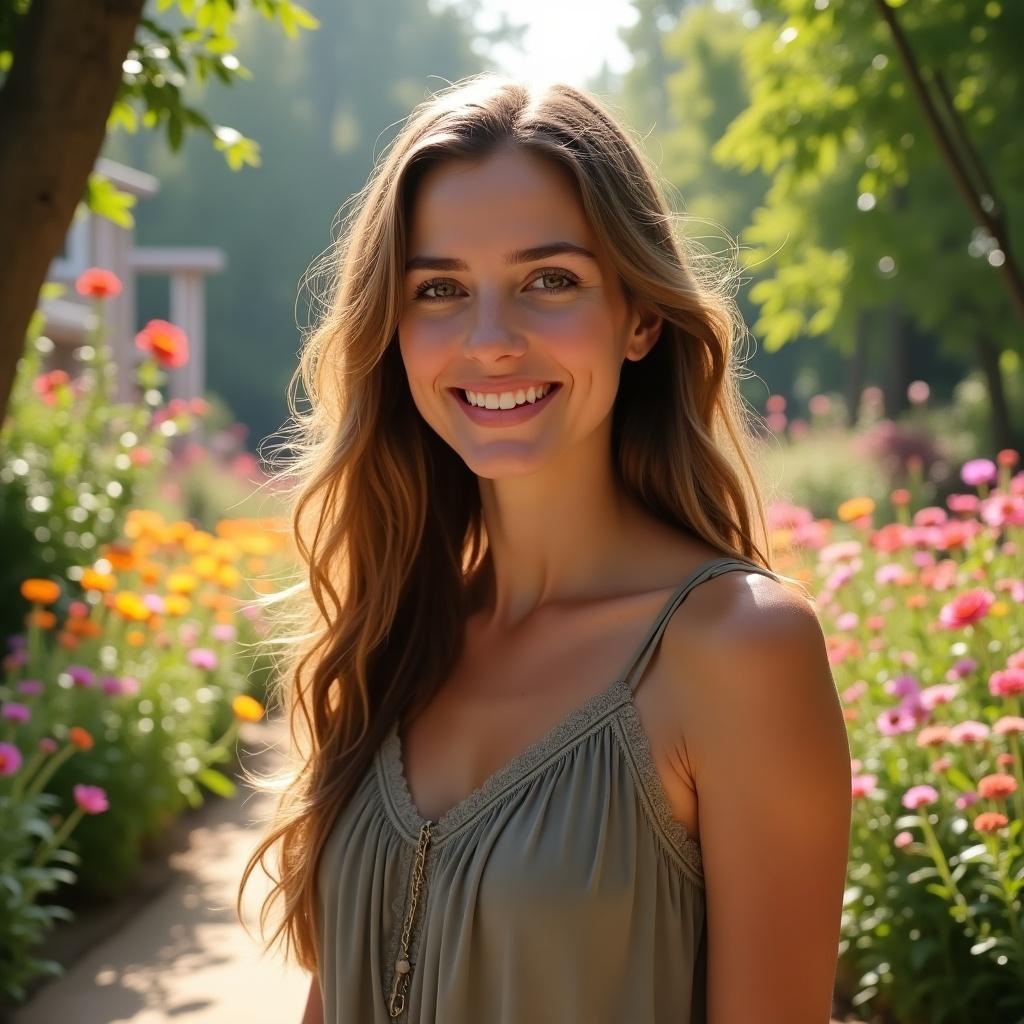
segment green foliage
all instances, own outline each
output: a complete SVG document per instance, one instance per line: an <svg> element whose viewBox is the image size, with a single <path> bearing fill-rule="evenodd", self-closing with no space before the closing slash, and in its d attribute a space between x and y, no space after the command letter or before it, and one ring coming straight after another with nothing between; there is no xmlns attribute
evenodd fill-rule
<svg viewBox="0 0 1024 1024"><path fill-rule="evenodd" d="M0 571L0 633L14 631L21 609L16 587L21 578L64 574L115 536L139 489L150 485L168 458L167 439L193 423L187 409L168 418L159 387L165 377L151 360L144 360L137 371L143 402L114 402L111 352L103 339L102 319L98 305L90 343L77 349L74 355L83 369L73 382L61 371L43 372L44 361L52 352L55 344L42 333L43 321L36 316L18 368L8 416L0 433L0 536L9 555Z"/></svg>
<svg viewBox="0 0 1024 1024"><path fill-rule="evenodd" d="M888 30L872 0L820 5L803 0L755 0L753 6L765 20L747 33L742 62L751 86L749 104L733 121L711 152L720 165L771 176L772 184L744 237L754 245L744 256L750 265L772 262L774 274L757 285L762 318L754 325L771 349L808 333L849 349L861 311L898 303L952 352L972 352L976 331L1014 319L1010 302L988 258L992 241L975 225L932 138ZM943 73L967 132L998 191L1012 235L1019 233L1024 215L1023 141L1017 129L1021 65L1010 40L1024 33L1024 8L985 0L952 3L928 0L898 8L898 18L928 78ZM1001 345L1020 349L1020 331L997 331Z"/></svg>
<svg viewBox="0 0 1024 1024"><path fill-rule="evenodd" d="M278 27L293 41L301 31L319 28L319 21L306 8L288 0L156 0L154 16L142 16L133 46L126 56L120 88L108 118L108 130L163 129L171 150L179 151L187 134L195 130L207 135L233 171L260 164L259 144L229 126L214 123L196 106L185 100L184 92L189 81L203 82L212 77L227 85L252 76L236 55L238 25L250 10ZM132 226L126 211L132 197L120 193L108 180L93 174L84 200L94 212L124 226ZM0 0L0 75L11 66L18 25L30 7L30 0Z"/></svg>

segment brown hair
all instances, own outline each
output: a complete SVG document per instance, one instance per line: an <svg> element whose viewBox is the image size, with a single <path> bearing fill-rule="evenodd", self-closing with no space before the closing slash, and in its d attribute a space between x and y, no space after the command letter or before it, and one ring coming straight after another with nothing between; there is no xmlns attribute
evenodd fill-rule
<svg viewBox="0 0 1024 1024"><path fill-rule="evenodd" d="M237 902L252 871L278 843L280 873L261 908L261 928L275 899L283 897L283 917L267 946L283 935L301 968L317 970L317 860L324 841L392 723L424 703L457 663L466 616L486 599L492 579L476 476L419 416L408 387L395 334L401 311L408 210L421 172L438 161L482 157L502 145L525 146L567 168L576 183L585 215L613 260L628 297L658 312L665 321L659 340L643 360L624 362L612 416L615 462L619 483L658 517L726 552L773 569L763 501L752 466L757 439L738 389L736 341L744 329L731 296L734 272L707 272L713 262L673 230L676 221L638 145L595 98L567 85L556 84L535 95L521 83L482 74L456 83L416 107L355 199L332 248L315 268L329 272L329 290L289 388L296 455L289 462L292 531L307 577L277 596L296 631L273 639L286 656L277 684L292 736L291 766L264 788L280 794L270 827L245 868ZM301 379L309 410L298 412L292 390Z"/></svg>

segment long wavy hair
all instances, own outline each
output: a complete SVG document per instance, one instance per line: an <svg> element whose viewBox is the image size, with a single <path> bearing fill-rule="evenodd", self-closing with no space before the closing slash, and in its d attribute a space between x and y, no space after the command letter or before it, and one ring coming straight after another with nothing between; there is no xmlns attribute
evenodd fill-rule
<svg viewBox="0 0 1024 1024"><path fill-rule="evenodd" d="M457 663L467 617L492 595L493 575L476 476L419 415L410 393L396 337L402 304L408 217L417 182L425 170L441 161L478 159L507 144L525 147L571 171L587 220L610 254L628 298L658 312L665 322L658 341L642 361L624 361L612 415L613 460L619 483L655 516L727 553L775 570L760 483L753 468L762 439L738 390L743 324L733 300L736 266L686 240L637 141L594 96L560 83L536 93L517 82L487 73L459 81L418 105L382 154L364 188L354 196L330 249L310 268L325 275L326 285L288 390L292 455L285 469L292 536L302 564L296 584L275 595L281 614L272 642L283 655L269 701L283 708L292 741L282 772L252 782L279 797L269 826L244 869L236 906L241 920L242 893L253 870L276 849L278 869L259 915L262 930L277 899L284 901L281 918L266 946L284 937L285 955L310 972L317 970L317 863L323 843L392 724L423 707ZM300 412L294 394L300 382L309 406Z"/></svg>

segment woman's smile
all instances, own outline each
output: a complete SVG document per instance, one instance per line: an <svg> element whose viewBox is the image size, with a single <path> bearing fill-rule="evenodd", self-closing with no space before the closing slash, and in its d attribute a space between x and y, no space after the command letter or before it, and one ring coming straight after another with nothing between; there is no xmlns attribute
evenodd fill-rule
<svg viewBox="0 0 1024 1024"><path fill-rule="evenodd" d="M456 387L448 389L470 420L479 425L493 427L516 425L537 415L550 403L561 389L561 383L550 383L539 389L534 388L510 390L502 392L480 392Z"/></svg>

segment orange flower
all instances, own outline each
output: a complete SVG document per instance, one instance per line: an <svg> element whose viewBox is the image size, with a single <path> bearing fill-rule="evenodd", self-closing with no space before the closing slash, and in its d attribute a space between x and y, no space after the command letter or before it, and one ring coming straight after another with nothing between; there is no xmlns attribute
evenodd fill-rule
<svg viewBox="0 0 1024 1024"><path fill-rule="evenodd" d="M57 620L56 616L51 612L41 608L36 607L26 617L26 624L30 626L37 626L42 629L52 629L56 626Z"/></svg>
<svg viewBox="0 0 1024 1024"><path fill-rule="evenodd" d="M975 829L980 832L993 832L1008 824L1008 818L1004 814L997 812L983 812L975 817L973 824Z"/></svg>
<svg viewBox="0 0 1024 1024"><path fill-rule="evenodd" d="M36 578L28 578L21 582L20 591L25 599L35 604L51 604L57 601L60 595L60 586L52 580Z"/></svg>
<svg viewBox="0 0 1024 1024"><path fill-rule="evenodd" d="M134 550L131 546L122 542L112 542L104 546L104 555L110 563L112 568L119 571L131 571L135 566L136 560Z"/></svg>
<svg viewBox="0 0 1024 1024"><path fill-rule="evenodd" d="M69 740L76 748L83 751L87 751L93 748L94 744L94 740L91 734L84 728L77 726L73 726L69 729L68 736Z"/></svg>
<svg viewBox="0 0 1024 1024"><path fill-rule="evenodd" d="M161 366L172 369L183 366L188 362L189 356L188 338L180 327L161 319L151 319L136 336L136 347L142 351L151 354Z"/></svg>
<svg viewBox="0 0 1024 1024"><path fill-rule="evenodd" d="M1013 776L1005 773L995 773L983 777L979 782L977 788L981 797L991 799L1004 799L1017 790L1017 783Z"/></svg>
<svg viewBox="0 0 1024 1024"><path fill-rule="evenodd" d="M115 273L109 270L97 267L91 267L84 271L76 280L75 287L78 294L89 297L101 299L114 298L122 292L122 283Z"/></svg>
<svg viewBox="0 0 1024 1024"><path fill-rule="evenodd" d="M236 717L242 721L253 722L258 721L263 717L265 710L260 702L248 695L237 695L232 702L232 708Z"/></svg>
<svg viewBox="0 0 1024 1024"><path fill-rule="evenodd" d="M132 629L125 632L125 641L129 646L138 648L146 645L147 637L145 633L137 629Z"/></svg>
<svg viewBox="0 0 1024 1024"><path fill-rule="evenodd" d="M99 592L108 592L112 590L116 584L116 578L111 574L98 572L92 569L88 568L83 571L80 583L84 590L93 590Z"/></svg>
<svg viewBox="0 0 1024 1024"><path fill-rule="evenodd" d="M875 502L869 497L856 497L843 502L837 510L837 515L841 522L848 523L872 514L875 508Z"/></svg>

